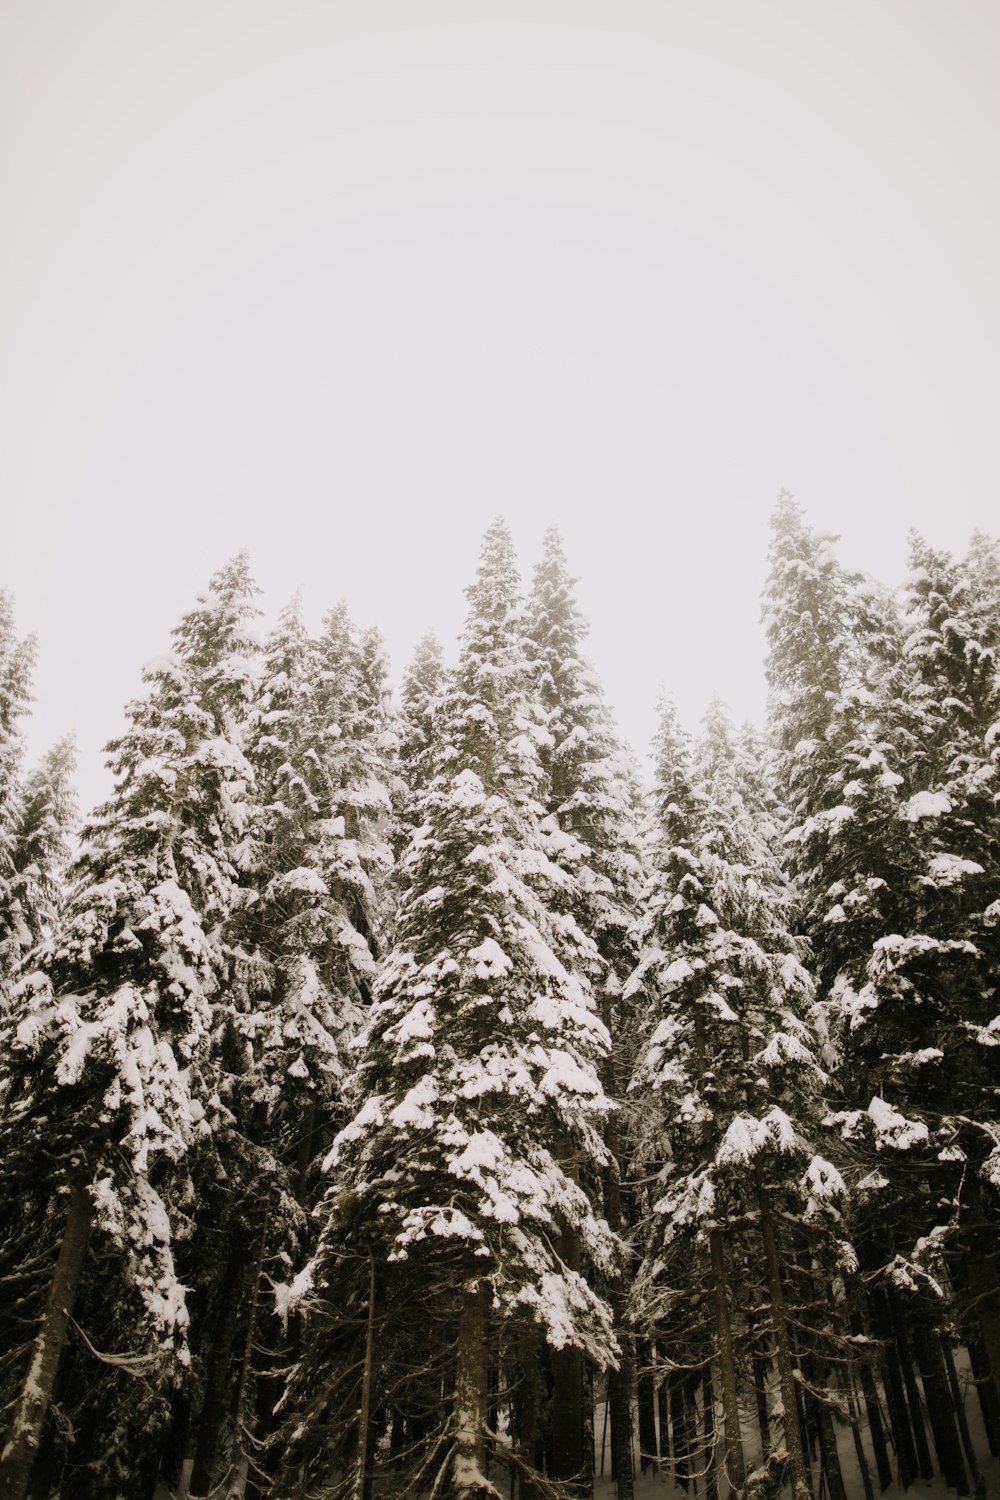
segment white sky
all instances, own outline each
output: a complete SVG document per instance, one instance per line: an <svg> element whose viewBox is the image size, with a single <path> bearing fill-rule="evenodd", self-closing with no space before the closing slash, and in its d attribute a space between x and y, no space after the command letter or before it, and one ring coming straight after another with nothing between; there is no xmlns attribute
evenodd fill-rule
<svg viewBox="0 0 1000 1500"><path fill-rule="evenodd" d="M645 750L661 682L693 721L717 689L738 716L760 717L764 698L758 614L770 511L779 487L792 489L816 524L842 532L844 558L893 582L903 570L907 526L960 550L973 526L998 526L1000 307L1000 7L994 1L624 0L307 3L303 0L0 0L0 584L14 593L19 624L42 637L32 748L76 729L85 806L106 790L99 751L180 614L223 559L248 544L270 617L301 583L312 619L345 596L358 624L381 624L398 674L428 627L452 647L484 528L499 510L514 527L528 574L547 523L559 523L593 630L590 650L626 735Z"/></svg>

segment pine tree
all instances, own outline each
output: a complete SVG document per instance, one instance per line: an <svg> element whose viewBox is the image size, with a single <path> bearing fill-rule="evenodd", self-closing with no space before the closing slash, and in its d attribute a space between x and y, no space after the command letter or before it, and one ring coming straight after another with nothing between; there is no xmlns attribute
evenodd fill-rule
<svg viewBox="0 0 1000 1500"><path fill-rule="evenodd" d="M25 779L14 854L16 896L30 948L35 947L53 930L63 895L63 880L70 856L70 836L77 824L77 805L73 779L76 761L73 741L69 737L57 743L43 758L39 766Z"/></svg>
<svg viewBox="0 0 1000 1500"><path fill-rule="evenodd" d="M402 727L400 749L401 771L407 786L407 805L411 807L432 778L435 740L434 717L444 689L445 671L442 647L435 636L429 634L419 642L402 684ZM408 828L407 837L414 831Z"/></svg>
<svg viewBox="0 0 1000 1500"><path fill-rule="evenodd" d="M16 634L12 604L7 594L0 590L0 1020L8 1008L24 955L32 941L30 918L23 912L18 867L18 839L23 813L22 761L23 749L21 722L30 701L31 676L35 654L34 638L19 640Z"/></svg>
<svg viewBox="0 0 1000 1500"><path fill-rule="evenodd" d="M597 1271L610 1270L615 1241L562 1164L571 1152L583 1170L605 1158L599 1128L608 1108L598 1073L608 1042L584 976L591 946L570 918L552 914L553 891L566 879L544 852L535 793L539 775L511 538L500 521L486 535L459 663L441 712L437 772L416 809L417 830L405 855L396 942L379 976L372 1013L361 1039L353 1119L333 1145L326 1229L310 1271L313 1307L307 1350L293 1383L300 1404L284 1485L305 1494L310 1472L327 1469L332 1452L319 1441L337 1407L340 1444L333 1452L362 1485L369 1435L357 1417L400 1395L405 1330L393 1324L378 1337L379 1389L369 1402L328 1352L347 1339L343 1309L357 1309L353 1348L377 1310L411 1302L419 1286L442 1321L432 1334L421 1329L422 1348L448 1352L436 1370L451 1390L447 1409L427 1430L411 1416L412 1460L448 1479L453 1494L496 1494L487 1477L489 1380L500 1342L513 1360L518 1326L537 1322L553 1346L576 1345L601 1366L616 1358L608 1311L580 1274L562 1264L554 1251L557 1236L572 1230ZM381 1271L369 1290L368 1255ZM349 1229L352 1256L339 1250Z"/></svg>
<svg viewBox="0 0 1000 1500"><path fill-rule="evenodd" d="M641 960L628 988L643 993L650 1009L645 1038L631 1087L640 1104L639 1159L655 1177L656 1189L637 1286L637 1309L647 1322L669 1317L676 1339L680 1306L688 1311L687 1349L677 1362L704 1369L706 1360L718 1365L723 1404L727 1479L737 1494L747 1483L739 1407L739 1346L750 1338L748 1309L737 1300L733 1267L754 1263L761 1251L783 1410L786 1451L795 1492L809 1493L806 1446L797 1412L797 1350L792 1328L808 1326L813 1349L830 1348L830 1331L805 1314L817 1242L826 1242L828 1258L823 1269L831 1278L852 1254L843 1242L839 1210L845 1187L837 1169L819 1153L824 1086L810 980L792 930L789 897L780 872L742 797L733 736L716 708L698 753L692 755L671 704L666 704L656 742L655 839ZM824 1444L824 1465L831 1488L839 1476L832 1437ZM747 1256L745 1237L751 1224L760 1234L759 1249ZM702 1331L706 1323L713 1329L707 1353Z"/></svg>
<svg viewBox="0 0 1000 1500"><path fill-rule="evenodd" d="M618 740L595 674L582 653L587 627L577 605L559 533L548 529L528 604L528 644L535 680L534 691L546 736L540 747L543 805L548 816L543 826L550 855L568 876L562 903L595 947L597 960L589 974L603 1020L615 1044L604 1065L604 1086L612 1096L620 1096L629 1070L627 1055L632 1027L621 1001L622 986L637 962L634 933L642 881L636 809L638 798L635 775ZM551 1473L565 1479L586 1471L588 1454L584 1367L580 1350L567 1349L552 1357ZM613 1456L620 1497L632 1492L630 1373L627 1359L609 1374ZM604 1186L604 1211L616 1233L623 1229L620 1144L615 1111L604 1128L609 1157ZM614 1310L619 1343L627 1347L624 1319L624 1268L607 1291ZM562 1257L579 1270L577 1247L567 1243Z"/></svg>
<svg viewBox="0 0 1000 1500"><path fill-rule="evenodd" d="M22 1500L39 1443L91 1238L116 1251L120 1289L141 1329L138 1352L171 1373L186 1364L187 1303L173 1264L178 1218L192 1202L192 1160L215 1150L228 1118L216 1092L210 1055L215 1003L229 971L219 929L232 907L249 769L238 746L238 724L250 689L246 621L254 610L246 560L242 555L213 577L209 591L174 631L175 651L146 668L147 696L130 705L128 729L110 748L116 791L86 827L67 906L42 954L43 974L25 996L7 1058L7 1106L2 1122L2 1192L7 1205L18 1204L3 1246L18 1271L25 1231L34 1226L42 1245L56 1235L59 1251L48 1278L48 1296L0 1464L0 1496Z"/></svg>

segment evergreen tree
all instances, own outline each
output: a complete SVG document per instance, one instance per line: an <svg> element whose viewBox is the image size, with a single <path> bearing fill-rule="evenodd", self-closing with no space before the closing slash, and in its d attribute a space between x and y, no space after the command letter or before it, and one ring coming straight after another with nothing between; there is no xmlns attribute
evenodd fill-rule
<svg viewBox="0 0 1000 1500"><path fill-rule="evenodd" d="M246 559L241 556L213 577L209 591L174 631L174 652L146 668L147 696L130 705L128 729L110 748L116 791L85 829L67 907L42 954L43 973L25 995L7 1051L7 1105L2 1121L2 1192L7 1205L18 1204L4 1239L8 1273L18 1275L31 1229L43 1246L56 1237L58 1253L47 1273L48 1293L0 1464L0 1496L22 1500L40 1440L91 1238L116 1251L118 1284L140 1334L138 1351L172 1374L185 1365L188 1308L173 1262L178 1224L193 1202L192 1160L215 1151L230 1118L218 1097L210 1058L215 1006L229 969L219 930L233 905L249 768L238 746L238 725L250 690L246 619L254 612Z"/></svg>
<svg viewBox="0 0 1000 1500"><path fill-rule="evenodd" d="M21 722L30 701L31 676L35 654L34 638L19 640L16 634L12 604L7 593L0 591L0 1020L10 1004L12 990L20 971L22 959L32 940L30 920L23 911L18 870L18 840L23 812L22 764L23 750Z"/></svg>
<svg viewBox="0 0 1000 1500"><path fill-rule="evenodd" d="M16 897L31 949L52 931L63 895L63 879L70 857L70 837L77 823L77 802L72 778L75 770L75 752L72 740L68 738L56 743L25 781L17 830L14 856Z"/></svg>
<svg viewBox="0 0 1000 1500"><path fill-rule="evenodd" d="M343 1309L369 1309L355 1321L354 1349L377 1309L405 1303L419 1284L443 1321L430 1337L421 1329L421 1347L448 1351L437 1372L451 1390L447 1406L411 1453L426 1475L437 1472L457 1495L496 1494L487 1476L489 1381L500 1338L512 1359L517 1326L536 1321L554 1347L576 1345L601 1366L616 1358L608 1311L581 1274L563 1265L554 1249L559 1234L575 1233L590 1264L607 1273L614 1255L614 1239L562 1162L572 1153L582 1170L605 1159L599 1128L608 1108L598 1073L608 1043L585 977L592 947L569 917L554 915L552 901L566 876L545 856L536 793L539 777L512 544L506 526L497 521L486 535L459 663L442 709L436 774L417 806L417 830L405 855L396 942L381 972L371 1015L361 1038L353 1120L339 1136L327 1164L334 1178L326 1208L327 1225L309 1274L313 1307L306 1351L293 1383L298 1404L284 1487L298 1494L337 1457L362 1491L371 1413L405 1387L398 1325L381 1334L378 1390L356 1389L336 1357L345 1335ZM324 1445L335 1401L359 1413L347 1422L341 1407L339 1453ZM373 1282L356 1280L370 1252ZM358 1257L339 1252L347 1232Z"/></svg>
<svg viewBox="0 0 1000 1500"><path fill-rule="evenodd" d="M698 753L692 756L672 705L666 704L656 741L656 833L641 960L628 988L642 991L650 1008L643 1048L631 1087L641 1106L638 1154L657 1184L636 1293L645 1319L669 1318L676 1339L680 1305L687 1311L687 1347L677 1361L696 1369L715 1362L722 1387L727 1481L740 1494L747 1481L740 1422L738 1345L750 1336L748 1309L737 1300L733 1267L755 1263L761 1252L783 1411L785 1445L795 1492L809 1493L807 1449L798 1412L797 1339L807 1338L820 1359L834 1349L829 1330L806 1312L818 1243L827 1243L821 1274L830 1279L852 1258L839 1223L844 1184L837 1169L818 1152L825 1080L802 945L792 936L790 902L784 880L741 795L733 736L716 708ZM823 1443L824 1467L832 1492L840 1478L831 1430ZM760 1235L759 1248L748 1257L745 1238L750 1225ZM702 1329L713 1328L707 1354Z"/></svg>
<svg viewBox="0 0 1000 1500"><path fill-rule="evenodd" d="M634 933L642 882L636 809L638 800L635 775L617 738L595 674L582 653L587 627L577 605L559 533L552 527L547 531L528 604L528 647L534 675L534 694L546 734L540 746L543 804L548 817L542 825L551 857L568 875L562 903L593 943L597 957L589 977L614 1045L605 1062L603 1080L609 1094L620 1097L628 1074L632 1019L622 1008L622 986L637 962ZM585 1472L589 1454L585 1371L581 1351L569 1348L552 1357L550 1472L561 1479ZM620 1497L631 1492L630 1367L626 1359L609 1376L613 1456ZM604 1130L609 1157L604 1186L604 1212L617 1233L623 1229L621 1182L622 1147L615 1112L610 1113ZM619 1343L627 1347L624 1319L624 1267L607 1291L614 1310ZM562 1257L579 1270L578 1246L567 1242Z"/></svg>

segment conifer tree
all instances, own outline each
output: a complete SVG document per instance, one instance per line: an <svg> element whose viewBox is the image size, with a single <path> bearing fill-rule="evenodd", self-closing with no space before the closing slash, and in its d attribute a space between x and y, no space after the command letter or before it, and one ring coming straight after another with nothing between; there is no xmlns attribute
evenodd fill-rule
<svg viewBox="0 0 1000 1500"><path fill-rule="evenodd" d="M445 671L442 647L434 635L428 635L418 643L413 659L403 678L401 697L401 727L400 760L401 772L407 787L406 804L411 808L432 777L435 740L434 716L444 689Z"/></svg>
<svg viewBox="0 0 1000 1500"><path fill-rule="evenodd" d="M604 1086L612 1096L620 1096L629 1070L630 1017L622 1012L621 991L638 958L633 939L642 881L636 809L638 798L634 774L618 741L595 674L582 653L587 627L578 608L558 530L547 530L528 603L528 647L534 675L534 694L546 734L538 752L544 774L542 793L547 819L543 826L551 856L568 876L562 903L595 945L597 960L589 977L614 1045L604 1065ZM555 1477L568 1478L585 1470L588 1451L583 1358L579 1350L566 1349L553 1357L551 1465ZM613 1457L620 1496L630 1493L632 1475L629 1361L609 1373ZM622 1145L618 1135L616 1112L610 1113L605 1132L609 1154L603 1208L616 1233L623 1229L621 1182ZM620 1344L627 1348L624 1326L624 1268L608 1292L615 1314ZM567 1243L562 1254L572 1265L578 1260L576 1246Z"/></svg>
<svg viewBox="0 0 1000 1500"><path fill-rule="evenodd" d="M178 1217L191 1203L193 1158L214 1151L228 1118L216 1091L210 1057L214 1006L229 969L219 930L232 907L249 769L240 749L238 725L249 693L251 645L246 630L254 592L243 555L213 577L209 590L174 630L174 652L145 668L148 695L130 705L128 729L110 748L116 791L86 827L66 909L42 954L42 972L25 994L6 1058L7 1101L2 1123L2 1196L19 1207L4 1243L16 1276L25 1227L34 1225L43 1245L55 1234L59 1251L48 1272L48 1294L0 1463L0 1496L23 1500L93 1235L116 1251L121 1290L140 1329L139 1351L173 1372L185 1365L188 1308L173 1262Z"/></svg>
<svg viewBox="0 0 1000 1500"><path fill-rule="evenodd" d="M29 947L33 948L52 931L63 895L63 879L70 856L70 837L77 823L77 805L73 779L76 763L73 741L68 737L55 745L25 780L17 829L14 857L17 897Z"/></svg>
<svg viewBox="0 0 1000 1500"><path fill-rule="evenodd" d="M562 1264L554 1248L560 1233L575 1232L590 1264L607 1273L614 1255L614 1240L562 1163L569 1149L583 1167L604 1162L600 1126L608 1107L598 1072L608 1045L586 978L591 946L570 918L553 914L553 896L566 877L545 855L536 796L539 774L512 544L506 525L497 521L486 534L458 666L442 709L435 776L417 805L417 831L401 863L405 880L394 947L380 973L374 1005L360 1044L353 1119L336 1141L327 1165L334 1179L325 1210L328 1222L309 1273L312 1307L306 1351L293 1383L297 1412L284 1486L289 1493L308 1493L309 1478L338 1458L360 1495L368 1459L371 1412L400 1393L404 1371L392 1360L405 1330L393 1325L378 1336L379 1389L356 1388L330 1353L344 1337L344 1308L368 1309L355 1328L371 1327L378 1307L392 1308L421 1286L441 1321L421 1346L447 1353L437 1372L450 1390L445 1411L422 1436L411 1457L458 1495L497 1494L488 1478L490 1371L501 1343L510 1355L515 1327L535 1321L553 1346L576 1345L601 1366L616 1358L608 1310L581 1275ZM340 1453L323 1446L334 1403L346 1401L339 1414ZM357 1257L340 1253L347 1232ZM368 1372L373 1366L354 1343L354 1354Z"/></svg>
<svg viewBox="0 0 1000 1500"><path fill-rule="evenodd" d="M8 1007L24 954L33 941L30 922L23 911L18 873L18 839L23 813L22 761L23 749L21 722L30 701L31 676L35 654L34 638L19 640L16 634L12 602L5 592L0 591L0 1019Z"/></svg>
<svg viewBox="0 0 1000 1500"><path fill-rule="evenodd" d="M806 1448L799 1417L793 1324L804 1327L812 1253L818 1238L826 1239L831 1273L852 1254L843 1243L839 1207L845 1191L839 1171L817 1151L823 1112L820 1040L814 1026L811 983L791 928L789 898L779 871L741 796L731 733L715 709L699 754L693 757L670 704L666 704L657 739L654 807L657 831L640 963L628 989L643 991L651 1011L631 1090L642 1106L638 1154L656 1180L656 1193L637 1290L646 1318L671 1314L676 1332L678 1302L686 1298L692 1331L685 1361L697 1368L705 1363L696 1324L707 1319L714 1331L708 1357L719 1369L724 1421L727 1479L737 1494L747 1485L739 1405L738 1346L749 1334L747 1311L736 1298L732 1264L750 1224L758 1229L782 1403L785 1446L795 1493L809 1493ZM832 1437L824 1444L824 1466L832 1490L839 1476ZM813 1321L809 1336L816 1347L826 1340L826 1331Z"/></svg>

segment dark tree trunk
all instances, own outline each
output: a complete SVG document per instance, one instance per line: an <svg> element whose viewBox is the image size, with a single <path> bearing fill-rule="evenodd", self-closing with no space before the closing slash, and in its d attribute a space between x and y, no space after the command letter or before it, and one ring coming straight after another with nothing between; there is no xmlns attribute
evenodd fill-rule
<svg viewBox="0 0 1000 1500"><path fill-rule="evenodd" d="M782 1274L780 1254L768 1195L759 1165L755 1169L764 1256L774 1335L774 1351L784 1412L785 1445L789 1455L793 1500L811 1500L812 1493L798 1402L799 1388L795 1377Z"/></svg>
<svg viewBox="0 0 1000 1500"><path fill-rule="evenodd" d="M632 1447L632 1407L631 1396L632 1374L632 1359L627 1335L619 1334L619 1342L623 1349L618 1371L608 1371L612 1477L616 1483L617 1500L632 1500L634 1491Z"/></svg>
<svg viewBox="0 0 1000 1500"><path fill-rule="evenodd" d="M985 1435L992 1456L1000 1456L1000 1402L978 1328L968 1328L965 1333L970 1365L980 1406Z"/></svg>
<svg viewBox="0 0 1000 1500"><path fill-rule="evenodd" d="M970 1487L962 1456L960 1440L940 1343L934 1331L918 1316L913 1325L913 1344L925 1392L928 1415L940 1469L948 1486L962 1496L970 1495Z"/></svg>
<svg viewBox="0 0 1000 1500"><path fill-rule="evenodd" d="M521 1458L532 1470L541 1471L544 1462L543 1443L540 1418L543 1402L542 1357L542 1340L538 1328L531 1328L521 1337L519 1355L521 1378L515 1397L516 1441ZM518 1482L520 1500L536 1500L537 1487L526 1474L520 1476Z"/></svg>
<svg viewBox="0 0 1000 1500"><path fill-rule="evenodd" d="M618 1271L608 1291L615 1332L621 1351L619 1368L608 1372L608 1396L612 1476L616 1485L616 1500L633 1500L634 1490L632 1463L632 1364L625 1318L627 1291L625 1276ZM620 1145L617 1122L612 1112L605 1127L605 1140L609 1155L609 1163L604 1173L604 1199L605 1217L610 1228L617 1234L622 1234L624 1216L621 1186ZM616 1090L612 1058L605 1067L605 1087L613 1097ZM610 1003L606 998L602 1003L602 1020L611 1031Z"/></svg>
<svg viewBox="0 0 1000 1500"><path fill-rule="evenodd" d="M657 1398L658 1438L657 1448L658 1464L661 1469L669 1460L670 1453L669 1442L669 1418L667 1377L661 1370L657 1378L656 1394Z"/></svg>
<svg viewBox="0 0 1000 1500"><path fill-rule="evenodd" d="M761 1349L760 1336L757 1331L759 1320L758 1314L751 1312L748 1316L748 1324L752 1338L752 1352L751 1365L753 1373L757 1420L761 1443L762 1463L766 1464L771 1450L771 1441L767 1394L767 1383L770 1361Z"/></svg>
<svg viewBox="0 0 1000 1500"><path fill-rule="evenodd" d="M78 1185L71 1190L66 1221L51 1284L43 1322L35 1341L21 1393L12 1420L8 1438L0 1458L0 1500L25 1500L30 1474L40 1442L86 1258L93 1213L93 1204L87 1187Z"/></svg>
<svg viewBox="0 0 1000 1500"><path fill-rule="evenodd" d="M918 1476L918 1461L899 1357L892 1330L886 1293L882 1288L874 1288L869 1295L875 1334L882 1344L883 1379L889 1418L900 1474L900 1484L904 1491L910 1487Z"/></svg>
<svg viewBox="0 0 1000 1500"><path fill-rule="evenodd" d="M247 1257L242 1244L232 1244L221 1287L216 1323L206 1363L204 1396L196 1428L197 1437L188 1492L191 1500L209 1495L214 1470L219 1453L220 1436L227 1411L227 1395L233 1370L233 1351L246 1285Z"/></svg>
<svg viewBox="0 0 1000 1500"><path fill-rule="evenodd" d="M710 1366L705 1366L703 1378L703 1434L706 1457L706 1483L705 1490L706 1500L719 1500L718 1473L716 1463L717 1433L716 1425L714 1388Z"/></svg>
<svg viewBox="0 0 1000 1500"><path fill-rule="evenodd" d="M691 1377L681 1370L675 1370L671 1373L669 1394L671 1421L673 1468L678 1482L687 1490L690 1482L690 1459L691 1447L688 1390Z"/></svg>
<svg viewBox="0 0 1000 1500"><path fill-rule="evenodd" d="M655 1406L655 1387L651 1344L646 1340L636 1340L636 1363L637 1367L636 1394L639 1440L640 1471L643 1475L651 1464L655 1466L656 1455Z"/></svg>
<svg viewBox="0 0 1000 1500"><path fill-rule="evenodd" d="M724 1422L725 1456L724 1468L728 1482L735 1496L742 1497L745 1488L746 1476L740 1421L738 1384L735 1350L729 1307L729 1285L722 1231L716 1227L708 1233L713 1279L713 1303Z"/></svg>
<svg viewBox="0 0 1000 1500"><path fill-rule="evenodd" d="M943 1335L940 1340L941 1352L950 1390L955 1416L973 1485L974 1494L979 1495L985 1488L977 1456L972 1441L952 1350Z"/></svg>
<svg viewBox="0 0 1000 1500"><path fill-rule="evenodd" d="M992 1253L971 1253L963 1258L963 1271L967 1292L971 1301L971 1312L978 1324L985 1361L991 1371L996 1399L1000 1403L1000 1277L997 1270L995 1248L991 1247Z"/></svg>
<svg viewBox="0 0 1000 1500"><path fill-rule="evenodd" d="M895 1298L889 1292L887 1299L896 1348L908 1402L920 1477L926 1480L933 1478L934 1472L922 1416L921 1403L904 1318Z"/></svg>
<svg viewBox="0 0 1000 1500"><path fill-rule="evenodd" d="M454 1448L451 1460L450 1489L453 1494L466 1500L492 1500L492 1488L486 1480L486 1424L489 1393L488 1303L486 1282L476 1280L468 1282L463 1292L457 1343L453 1415L454 1425Z"/></svg>
<svg viewBox="0 0 1000 1500"><path fill-rule="evenodd" d="M891 1466L883 1427L878 1395L871 1368L866 1359L859 1366L859 1376L878 1477L880 1490L884 1492L893 1483Z"/></svg>

